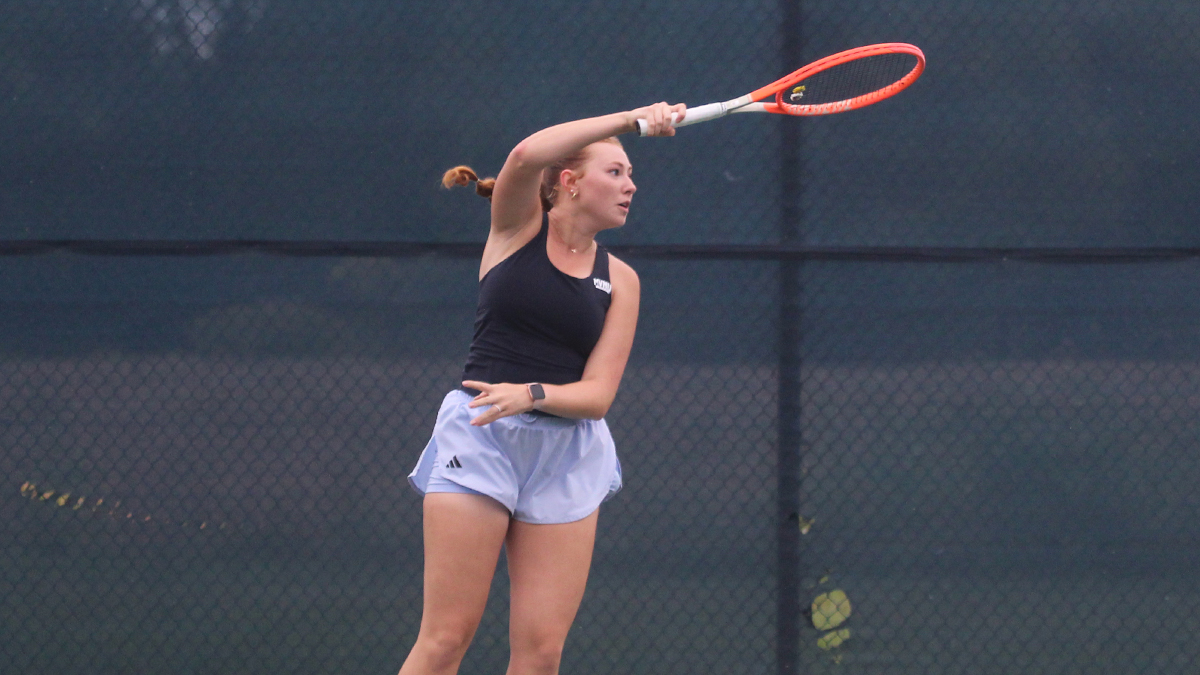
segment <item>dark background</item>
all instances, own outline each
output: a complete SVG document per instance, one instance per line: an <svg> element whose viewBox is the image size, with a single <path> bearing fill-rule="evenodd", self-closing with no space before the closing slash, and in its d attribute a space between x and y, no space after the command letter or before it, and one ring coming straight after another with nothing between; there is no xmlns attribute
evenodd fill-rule
<svg viewBox="0 0 1200 675"><path fill-rule="evenodd" d="M441 171L461 162L493 176L516 141L546 125L666 99L696 105L731 98L831 52L880 41L914 42L929 58L927 74L897 98L828 119L745 115L684 129L674 139L624 139L640 188L627 226L603 238L640 272L645 299L635 351L610 419L628 487L604 508L592 580L565 655L564 672L1191 673L1197 668L1200 442L1200 282L1198 229L1200 8L1191 3L915 2L324 3L274 0L10 0L0 22L0 317L0 655L15 671L64 673L396 672L415 636L420 611L420 502L404 480L428 436L441 395L455 385L472 328L478 248L486 231L486 204L468 191L442 191ZM503 573L463 673L504 668L506 587ZM837 587L853 602L847 643L825 650L807 612L815 595Z"/></svg>

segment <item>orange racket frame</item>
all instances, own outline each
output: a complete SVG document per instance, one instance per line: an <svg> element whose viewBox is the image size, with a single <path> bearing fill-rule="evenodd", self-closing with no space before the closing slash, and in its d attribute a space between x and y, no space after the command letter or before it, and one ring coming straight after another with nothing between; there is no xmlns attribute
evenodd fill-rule
<svg viewBox="0 0 1200 675"><path fill-rule="evenodd" d="M876 103L903 91L920 77L926 66L925 56L918 47L905 43L881 43L848 50L822 58L746 95L728 101L703 105L688 110L684 119L674 126L680 127L719 118L735 112L762 112L800 116L811 116L841 113ZM847 99L819 104L793 104L783 100L784 92L790 87L818 73L855 60L884 54L909 54L916 57L916 64L908 73L893 83L871 92ZM643 120L638 120L639 131L644 135L646 128ZM758 102L773 95L774 102Z"/></svg>

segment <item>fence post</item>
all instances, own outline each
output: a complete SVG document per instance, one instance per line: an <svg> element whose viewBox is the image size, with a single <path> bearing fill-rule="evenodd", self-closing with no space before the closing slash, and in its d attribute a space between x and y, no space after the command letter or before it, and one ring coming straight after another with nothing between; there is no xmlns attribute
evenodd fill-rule
<svg viewBox="0 0 1200 675"><path fill-rule="evenodd" d="M801 459L801 357L800 344L802 311L800 274L803 262L783 258L779 264L779 299L777 449L777 550L778 582L776 650L778 675L796 675L798 668L801 611L800 596L800 553L799 502ZM801 120L782 118L780 122L780 244L800 246L803 242L799 199L801 183ZM799 0L781 0L783 72L790 72L801 62L802 52L801 30L802 16Z"/></svg>

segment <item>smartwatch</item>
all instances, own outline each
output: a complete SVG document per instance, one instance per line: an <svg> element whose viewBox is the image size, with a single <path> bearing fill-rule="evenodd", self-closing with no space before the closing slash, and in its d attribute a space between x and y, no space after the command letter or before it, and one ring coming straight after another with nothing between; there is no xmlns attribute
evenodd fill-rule
<svg viewBox="0 0 1200 675"><path fill-rule="evenodd" d="M543 386L539 383L530 383L526 385L529 393L534 403L535 407L537 402L545 399L546 395Z"/></svg>

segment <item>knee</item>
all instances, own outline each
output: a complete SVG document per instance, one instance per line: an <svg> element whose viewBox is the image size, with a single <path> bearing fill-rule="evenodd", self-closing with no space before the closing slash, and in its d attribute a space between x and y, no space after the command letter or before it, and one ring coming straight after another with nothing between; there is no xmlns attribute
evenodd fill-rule
<svg viewBox="0 0 1200 675"><path fill-rule="evenodd" d="M555 639L526 641L522 644L512 644L511 649L511 662L510 673L525 675L554 675L558 673L563 651L563 641Z"/></svg>
<svg viewBox="0 0 1200 675"><path fill-rule="evenodd" d="M422 652L424 659L431 664L436 672L447 666L455 664L462 659L472 639L474 631L472 627L464 626L446 626L434 629L427 629L420 632L413 652Z"/></svg>

